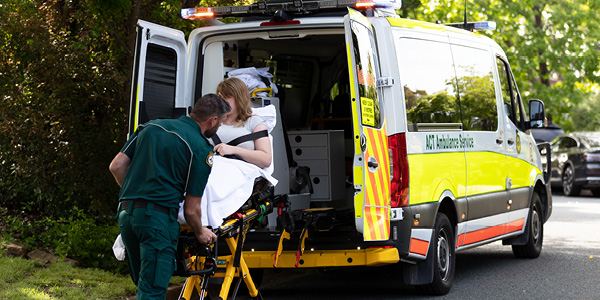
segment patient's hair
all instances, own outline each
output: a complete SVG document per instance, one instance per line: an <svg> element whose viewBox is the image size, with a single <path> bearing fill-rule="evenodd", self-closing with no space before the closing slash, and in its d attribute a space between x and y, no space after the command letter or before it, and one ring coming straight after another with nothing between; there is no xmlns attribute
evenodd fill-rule
<svg viewBox="0 0 600 300"><path fill-rule="evenodd" d="M199 120L197 121L203 122L212 117L216 115L220 121L225 117L225 115L231 111L231 106L224 100L219 96L213 93L209 93L201 97L195 104L191 113Z"/></svg>
<svg viewBox="0 0 600 300"><path fill-rule="evenodd" d="M232 77L233 78L228 78L219 83L217 87L217 94L223 97L234 97L237 108L238 117L242 124L243 124L251 117L252 113L250 102L250 97L248 89L244 82L238 78Z"/></svg>

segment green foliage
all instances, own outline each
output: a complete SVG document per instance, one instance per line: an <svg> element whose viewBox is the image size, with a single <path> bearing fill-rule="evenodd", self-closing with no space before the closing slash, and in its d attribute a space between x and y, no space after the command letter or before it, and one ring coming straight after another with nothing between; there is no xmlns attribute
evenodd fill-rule
<svg viewBox="0 0 600 300"><path fill-rule="evenodd" d="M535 98L544 100L547 110L557 124L564 126L566 130L577 130L572 109L590 98L590 93L600 82L599 74L600 58L597 42L600 38L600 22L596 15L600 5L598 1L573 0L561 1L542 1L532 0L520 1L479 0L467 2L467 17L469 21L491 20L497 22L497 30L483 33L499 43L505 49L524 101ZM426 2L403 14L408 17L431 22L438 20L442 23L454 23L463 21L465 1L438 0ZM410 1L411 5L416 1Z"/></svg>
<svg viewBox="0 0 600 300"><path fill-rule="evenodd" d="M117 205L115 197L117 189L107 169L108 162L121 146L115 141L122 131L119 120L123 118L124 94L117 83L125 81L119 65L115 63L108 37L90 29L98 20L92 17L84 17L85 3L78 2L71 7L56 8L61 3L12 0L0 11L0 38L3 45L0 49L0 93L3 97L0 101L0 128L0 160L3 170L0 174L0 199L2 206L17 209L25 208L25 213L63 215L76 205L92 212L98 212Z"/></svg>
<svg viewBox="0 0 600 300"><path fill-rule="evenodd" d="M495 131L497 128L497 114L495 92L493 82L492 75L480 76L463 76L458 78L458 89L461 93L460 102L461 100L462 116L465 130L482 130Z"/></svg>
<svg viewBox="0 0 600 300"><path fill-rule="evenodd" d="M409 109L407 113L410 122L415 123L460 123L460 114L456 98L445 91L430 95L422 95L411 93L411 97L410 101L416 103L416 105L413 109Z"/></svg>
<svg viewBox="0 0 600 300"><path fill-rule="evenodd" d="M0 5L0 204L2 217L0 221L0 231L32 247L50 249L58 254L79 260L82 265L112 269L123 269L124 263L117 264L110 251L112 243L118 232L115 220L90 218L86 216L103 216L113 214L118 202L118 188L108 169L108 164L126 140L127 116L136 21L142 19L188 32L204 23L183 20L180 16L180 8L209 4L216 5L218 1L173 1L82 0L72 1L50 0L4 0ZM239 1L220 1L221 6Z"/></svg>
<svg viewBox="0 0 600 300"><path fill-rule="evenodd" d="M18 258L0 257L0 299L88 299L122 299L135 294L135 287L128 276L116 275L102 270L77 268L68 263L53 263L47 267L34 261Z"/></svg>
<svg viewBox="0 0 600 300"><path fill-rule="evenodd" d="M572 115L579 117L573 119L573 128L575 128L579 131L600 131L600 95L593 95L586 101L579 103L572 111Z"/></svg>
<svg viewBox="0 0 600 300"><path fill-rule="evenodd" d="M72 207L76 206L93 215L112 213L117 203L118 188L108 169L109 163L125 141L127 128L127 113L136 23L139 18L188 32L204 23L184 20L180 17L180 8L201 5L216 5L217 1L131 1L121 0L79 1L5 0L0 6L0 137L0 206L8 208L14 213L21 212L32 215L66 216ZM217 3L224 5L242 2L229 0Z"/></svg>
<svg viewBox="0 0 600 300"><path fill-rule="evenodd" d="M96 219L86 216L81 209L73 208L69 217L55 217L44 216L39 218L6 216L4 238L8 240L15 240L31 248L40 248L54 253L62 257L67 257L77 260L82 267L96 267L123 273L126 267L125 263L117 261L114 257L112 251L112 246L119 230L115 220L111 218Z"/></svg>

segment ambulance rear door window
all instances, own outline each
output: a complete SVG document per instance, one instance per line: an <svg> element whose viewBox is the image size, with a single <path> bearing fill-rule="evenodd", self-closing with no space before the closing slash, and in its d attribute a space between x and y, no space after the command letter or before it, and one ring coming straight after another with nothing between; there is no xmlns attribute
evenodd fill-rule
<svg viewBox="0 0 600 300"><path fill-rule="evenodd" d="M145 65L145 75L143 101L140 103L141 115L140 123L144 123L151 120L163 118L173 118L175 110L175 92L177 69L177 54L173 49L159 45L150 43L147 49L147 59Z"/></svg>
<svg viewBox="0 0 600 300"><path fill-rule="evenodd" d="M382 121L376 81L379 73L378 66L375 62L378 60L376 53L372 50L376 47L373 36L369 34L369 30L361 24L357 22L352 22L352 36L355 61L357 70L354 70L357 74L360 101L362 125L378 128L382 127Z"/></svg>

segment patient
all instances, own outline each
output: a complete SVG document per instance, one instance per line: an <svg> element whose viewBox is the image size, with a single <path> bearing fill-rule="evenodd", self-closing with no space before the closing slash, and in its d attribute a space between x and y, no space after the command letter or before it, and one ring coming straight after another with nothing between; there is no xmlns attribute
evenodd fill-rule
<svg viewBox="0 0 600 300"><path fill-rule="evenodd" d="M264 177L273 185L277 185L277 180L271 176L273 170L272 161L272 147L269 132L275 126L276 110L272 105L262 108L251 109L249 92L245 84L238 78L227 78L217 86L217 93L231 105L231 110L216 133L211 139L214 145L214 152L219 155L213 156L212 169L201 202L202 215L201 219L204 226L218 227L223 223L223 219L235 212L247 201L251 194L254 186L254 180L258 177ZM185 220L180 209L179 222L185 225Z"/></svg>
<svg viewBox="0 0 600 300"><path fill-rule="evenodd" d="M264 121L260 116L252 115L249 92L243 81L234 77L226 79L219 84L217 88L217 93L231 105L231 110L221 125L216 135L212 139L215 153L222 156L234 156L247 162L255 165L261 168L269 167L271 163L271 144L267 132L267 127ZM240 143L236 145L230 145L235 139L253 133L258 133L264 132L263 136Z"/></svg>

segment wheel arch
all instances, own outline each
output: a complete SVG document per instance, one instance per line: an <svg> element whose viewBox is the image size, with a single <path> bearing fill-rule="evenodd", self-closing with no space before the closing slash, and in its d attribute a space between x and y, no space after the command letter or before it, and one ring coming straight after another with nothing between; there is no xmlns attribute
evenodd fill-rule
<svg viewBox="0 0 600 300"><path fill-rule="evenodd" d="M562 166L561 171L561 183L562 181L562 176L564 176L565 171L567 167L571 166L572 167L574 172L575 172L575 166L571 160L570 159L566 161L565 161Z"/></svg>
<svg viewBox="0 0 600 300"><path fill-rule="evenodd" d="M458 215L455 203L454 204L454 199L448 196L446 196L439 203L437 212L440 213L439 212L443 213L447 216L450 221L451 224L455 230L454 234L456 234L456 227L458 223Z"/></svg>
<svg viewBox="0 0 600 300"><path fill-rule="evenodd" d="M529 207L531 207L531 202L533 198L533 193L537 193L540 197L542 205L543 213L543 219L545 223L550 217L552 207L551 204L551 195L549 191L550 187L545 185L541 179L536 180L532 190L532 192L529 198Z"/></svg>

